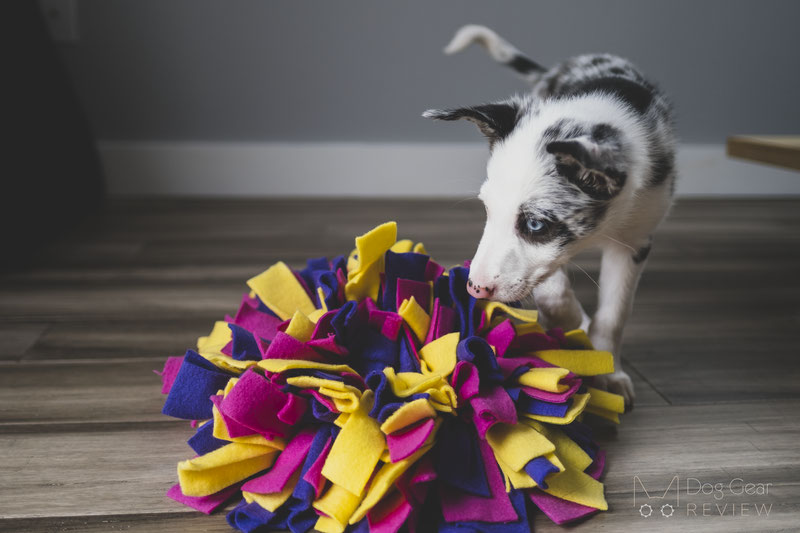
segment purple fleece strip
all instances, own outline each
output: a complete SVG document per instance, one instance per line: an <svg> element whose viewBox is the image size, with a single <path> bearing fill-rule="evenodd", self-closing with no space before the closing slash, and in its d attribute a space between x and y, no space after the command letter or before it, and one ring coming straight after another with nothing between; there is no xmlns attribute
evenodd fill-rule
<svg viewBox="0 0 800 533"><path fill-rule="evenodd" d="M245 483L241 489L258 494L270 494L282 491L288 481L294 473L302 464L310 448L316 432L310 428L306 428L299 433L291 440L280 454L272 467L268 472Z"/></svg>
<svg viewBox="0 0 800 533"><path fill-rule="evenodd" d="M542 491L538 489L532 489L528 494L532 502L548 516L554 522L559 525L574 521L597 512L597 509L558 498ZM585 472L595 479L599 480L605 465L605 452L599 451L595 460L587 469Z"/></svg>
<svg viewBox="0 0 800 533"><path fill-rule="evenodd" d="M561 403L552 403L531 398L526 395L522 395L517 403L517 408L522 412L528 413L533 415L548 416L552 417L563 418L571 405L571 400Z"/></svg>
<svg viewBox="0 0 800 533"><path fill-rule="evenodd" d="M303 480L309 483L315 490L316 498L320 497L327 481L322 475L322 470L327 459L333 440L332 438L329 438L326 443L320 454L306 472L303 476Z"/></svg>
<svg viewBox="0 0 800 533"><path fill-rule="evenodd" d="M441 506L444 518L446 522L478 521L495 523L516 521L519 517L511 503L505 488L504 481L490 446L484 439L478 439L478 443L481 453L492 497L485 498L460 491L444 484L440 485Z"/></svg>

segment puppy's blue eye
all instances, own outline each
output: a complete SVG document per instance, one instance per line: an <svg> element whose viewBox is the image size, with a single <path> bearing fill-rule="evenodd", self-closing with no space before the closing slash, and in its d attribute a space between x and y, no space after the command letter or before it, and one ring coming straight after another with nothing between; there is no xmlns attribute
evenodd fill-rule
<svg viewBox="0 0 800 533"><path fill-rule="evenodd" d="M526 222L526 226L528 231L532 233L539 233L543 232L546 228L546 223L540 219L528 218Z"/></svg>

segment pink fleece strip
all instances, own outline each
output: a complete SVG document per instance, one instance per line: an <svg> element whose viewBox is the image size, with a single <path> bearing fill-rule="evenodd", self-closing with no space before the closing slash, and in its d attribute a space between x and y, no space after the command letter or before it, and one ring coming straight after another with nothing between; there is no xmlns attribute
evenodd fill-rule
<svg viewBox="0 0 800 533"><path fill-rule="evenodd" d="M280 454L269 472L245 483L241 489L258 494L270 494L282 491L288 481L305 460L315 435L315 431L307 427L299 433L291 440Z"/></svg>
<svg viewBox="0 0 800 533"><path fill-rule="evenodd" d="M305 343L306 347L311 348L314 353L318 353L317 350L320 350L332 353L339 356L344 356L349 354L349 350L335 342L335 338L332 334L331 336L317 339L312 339ZM322 360L326 360L320 353L318 357L323 357Z"/></svg>
<svg viewBox="0 0 800 533"><path fill-rule="evenodd" d="M312 340L326 338L334 334L335 332L331 322L337 311L335 310L331 310L324 314L318 319L311 337Z"/></svg>
<svg viewBox="0 0 800 533"><path fill-rule="evenodd" d="M368 297L364 301L366 306L368 317L368 323L372 328L380 330L383 335L393 341L397 340L404 319L397 313L382 310L377 307L372 299Z"/></svg>
<svg viewBox="0 0 800 533"><path fill-rule="evenodd" d="M288 394L286 402L277 415L277 419L291 426L296 424L300 421L308 406L308 401L304 398L294 394Z"/></svg>
<svg viewBox="0 0 800 533"><path fill-rule="evenodd" d="M449 307L442 306L438 297L434 302L433 311L431 317L431 325L429 328L428 334L425 340L425 344L429 343L455 330L455 311Z"/></svg>
<svg viewBox="0 0 800 533"><path fill-rule="evenodd" d="M412 510L411 504L402 497L395 505L391 506L384 503L386 500L380 502L368 512L367 517L370 533L397 533L407 519Z"/></svg>
<svg viewBox="0 0 800 533"><path fill-rule="evenodd" d="M327 459L333 441L333 437L329 437L319 456L315 460L303 476L303 479L314 487L316 495L316 499L320 497L327 481L322 475L322 470Z"/></svg>
<svg viewBox="0 0 800 533"><path fill-rule="evenodd" d="M479 435L480 439L485 439L486 433L490 427L496 423L501 422L509 424L517 424L517 416L515 405L505 389L499 386L495 386L486 392L472 398L470 403L474 411L473 418L474 423Z"/></svg>
<svg viewBox="0 0 800 533"><path fill-rule="evenodd" d="M506 492L504 481L491 448L487 442L481 438L478 442L486 472L487 481L491 492L491 497L487 498L473 495L451 487L445 484L440 484L441 507L446 522L477 521L496 523L516 521L519 517L514 509Z"/></svg>
<svg viewBox="0 0 800 533"><path fill-rule="evenodd" d="M223 395L215 395L210 397L210 399L220 412L223 422L230 437L234 438L244 436L249 436L257 434L257 431L240 424L226 415L220 410L220 406L223 399Z"/></svg>
<svg viewBox="0 0 800 533"><path fill-rule="evenodd" d="M179 484L174 485L167 491L166 496L178 502L188 506L205 514L209 514L218 508L234 495L240 489L240 483L236 483L216 493L207 496L199 497L192 497L184 495L181 490Z"/></svg>
<svg viewBox="0 0 800 533"><path fill-rule="evenodd" d="M580 519L597 512L597 509L561 499L535 488L528 492L529 497L533 503L547 515L554 522L559 525ZM586 469L585 473L598 480L602 474L605 464L605 452L601 450L598 453L593 463Z"/></svg>
<svg viewBox="0 0 800 533"><path fill-rule="evenodd" d="M277 415L288 401L287 394L281 391L279 386L260 375L251 368L242 374L238 381L219 405L220 412L238 423L251 429L269 438L276 436L285 436L289 431L289 425L279 420ZM252 406L259 406L255 410Z"/></svg>
<svg viewBox="0 0 800 533"><path fill-rule="evenodd" d="M413 466L412 471L405 474L397 481L397 487L403 494L412 507L412 512L408 520L408 527L409 533L417 533L418 521L418 516L420 512L420 508L427 497L431 481L435 480L437 476L430 454L424 456Z"/></svg>
<svg viewBox="0 0 800 533"><path fill-rule="evenodd" d="M338 411L333 400L327 396L321 394L315 389L307 389L308 392L316 399L332 412L338 412Z"/></svg>
<svg viewBox="0 0 800 533"><path fill-rule="evenodd" d="M435 425L434 419L430 418L423 422L388 435L386 438L388 449L390 454L391 462L397 462L410 456L423 446L430 435Z"/></svg>
<svg viewBox="0 0 800 533"><path fill-rule="evenodd" d="M479 372L473 363L466 361L459 361L456 365L451 378L451 383L459 399L463 401L467 401L475 396L479 393Z"/></svg>
<svg viewBox="0 0 800 533"><path fill-rule="evenodd" d="M488 343L496 348L497 357L503 357L506 352L511 345L516 335L516 331L511 320L507 319L502 322L490 330L486 336L486 339Z"/></svg>
<svg viewBox="0 0 800 533"><path fill-rule="evenodd" d="M417 303L428 313L430 312L429 304L431 288L426 282L421 282L398 277L396 292L396 306L398 309L404 300L414 297Z"/></svg>
<svg viewBox="0 0 800 533"><path fill-rule="evenodd" d="M245 293L239 309L233 320L233 323L246 329L258 337L270 340L274 339L278 327L282 321L278 318L263 312L257 310L258 304L258 300L249 298Z"/></svg>
<svg viewBox="0 0 800 533"><path fill-rule="evenodd" d="M519 367L524 366L531 368L546 368L555 366L538 358L525 356L523 357L505 357L496 359L505 379L507 378L515 372Z"/></svg>
<svg viewBox="0 0 800 533"><path fill-rule="evenodd" d="M184 358L183 356L169 356L166 360L162 371L153 371L157 374L161 376L162 384L161 394L165 394L169 393L175 380Z"/></svg>
<svg viewBox="0 0 800 533"><path fill-rule="evenodd" d="M306 344L283 332L279 331L263 355L263 359L300 359L321 362L325 360L320 354Z"/></svg>
<svg viewBox="0 0 800 533"><path fill-rule="evenodd" d="M552 403L564 403L578 391L582 383L581 378L575 378L571 380L561 380L561 383L570 385L570 387L565 391L561 393L556 393L525 386L520 387L521 392L532 398Z"/></svg>
<svg viewBox="0 0 800 533"><path fill-rule="evenodd" d="M425 281L434 281L441 276L446 269L434 261L429 259L425 272Z"/></svg>
<svg viewBox="0 0 800 533"><path fill-rule="evenodd" d="M561 349L561 344L557 338L543 333L528 333L512 339L511 348L513 350L518 350L526 352L546 350L557 349Z"/></svg>

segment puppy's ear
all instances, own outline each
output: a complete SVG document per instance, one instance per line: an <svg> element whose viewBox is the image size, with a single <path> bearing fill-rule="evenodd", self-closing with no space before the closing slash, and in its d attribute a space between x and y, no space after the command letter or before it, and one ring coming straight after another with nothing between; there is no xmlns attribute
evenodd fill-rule
<svg viewBox="0 0 800 533"><path fill-rule="evenodd" d="M607 128L595 127L591 134L574 138L547 142L545 151L555 155L556 171L587 194L597 199L606 200L615 196L622 190L627 178L627 161L618 132Z"/></svg>
<svg viewBox="0 0 800 533"><path fill-rule="evenodd" d="M422 117L450 121L465 119L476 124L480 130L488 138L491 148L498 141L508 136L517 124L519 107L512 103L505 102L450 109L439 110L433 109L425 111Z"/></svg>

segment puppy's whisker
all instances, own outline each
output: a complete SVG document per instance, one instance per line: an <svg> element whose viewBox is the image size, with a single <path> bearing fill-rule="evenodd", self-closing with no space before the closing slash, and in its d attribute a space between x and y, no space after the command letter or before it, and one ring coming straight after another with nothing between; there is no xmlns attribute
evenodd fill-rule
<svg viewBox="0 0 800 533"><path fill-rule="evenodd" d="M586 275L595 285L598 289L600 288L599 284L593 277L589 275L589 273L577 264L571 261L568 263L574 266Z"/></svg>
<svg viewBox="0 0 800 533"><path fill-rule="evenodd" d="M467 202L477 200L478 196L477 195L473 195L456 200L452 205L457 206Z"/></svg>
<svg viewBox="0 0 800 533"><path fill-rule="evenodd" d="M629 249L634 253L637 253L637 250L633 247L625 243L611 237L605 234L600 234L601 236Z"/></svg>

